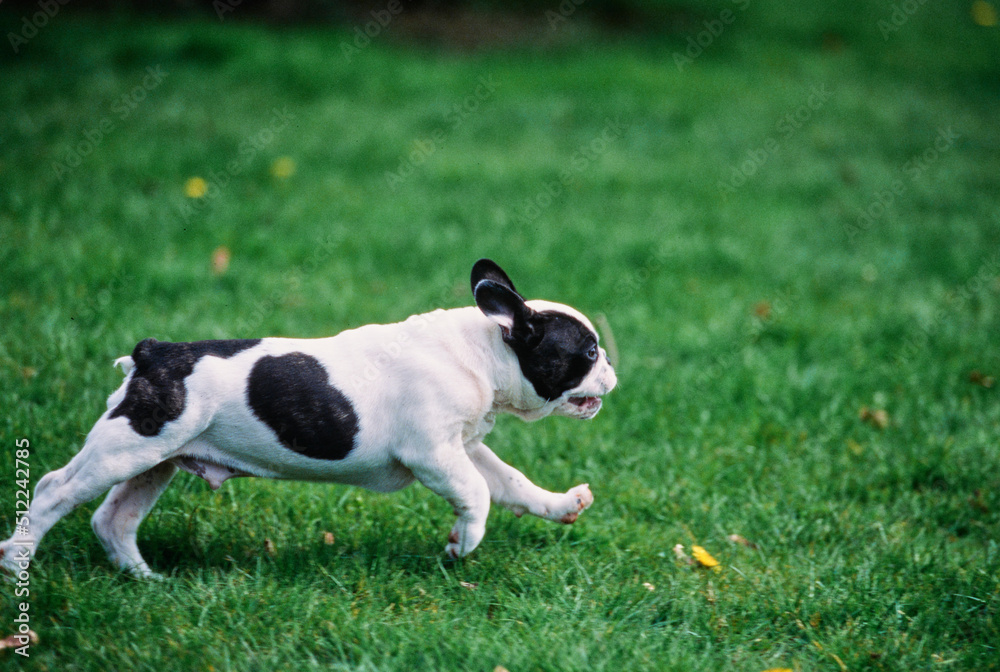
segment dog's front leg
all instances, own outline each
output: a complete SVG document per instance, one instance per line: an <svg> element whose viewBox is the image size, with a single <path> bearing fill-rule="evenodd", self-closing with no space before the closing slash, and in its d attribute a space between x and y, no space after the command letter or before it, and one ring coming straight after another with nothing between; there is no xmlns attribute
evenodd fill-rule
<svg viewBox="0 0 1000 672"><path fill-rule="evenodd" d="M581 512L592 504L593 496L587 484L578 485L565 493L555 493L545 490L531 482L524 474L502 461L484 443L478 443L468 448L468 453L473 463L487 482L492 500L498 504L509 509L519 516L527 513L547 519L568 524L575 522Z"/></svg>
<svg viewBox="0 0 1000 672"><path fill-rule="evenodd" d="M416 463L405 464L423 485L442 497L452 505L458 518L449 535L445 551L451 558L458 558L469 554L478 546L485 534L485 528L490 506L490 490L486 481L464 451L459 447L455 449L437 451L431 456L425 456Z"/></svg>

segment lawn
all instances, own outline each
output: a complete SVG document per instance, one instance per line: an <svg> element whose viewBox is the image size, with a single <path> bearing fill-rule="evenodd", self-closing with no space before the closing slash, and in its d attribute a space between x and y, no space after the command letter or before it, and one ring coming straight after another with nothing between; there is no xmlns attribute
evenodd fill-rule
<svg viewBox="0 0 1000 672"><path fill-rule="evenodd" d="M449 505L419 485L389 496L341 486L236 479L213 493L202 480L180 474L139 531L140 549L166 582L139 582L114 572L88 523L97 501L70 514L45 537L30 575L31 657L0 651L0 668L51 670L644 670L1000 670L1000 316L1000 31L974 22L969 2L927 3L896 16L890 3L708 2L633 33L605 32L581 12L556 25L553 38L476 52L394 38L392 25L353 51L354 27L266 26L238 20L90 15L65 8L24 44L0 50L0 505L4 537L13 526L16 440L29 439L31 485L74 455L122 375L110 365L143 338L186 340L274 335L318 337L431 309L470 305L468 270L479 256L497 259L525 295L570 303L596 318L617 347L620 383L594 421L501 419L488 442L499 455L551 490L589 481L597 501L570 527L493 510L483 546L462 562L446 561L442 552L453 517ZM16 630L14 586L3 586L1 637ZM679 543L687 557L700 545L719 562L715 569L688 563L673 550ZM23 30L20 12L5 9L2 34Z"/></svg>

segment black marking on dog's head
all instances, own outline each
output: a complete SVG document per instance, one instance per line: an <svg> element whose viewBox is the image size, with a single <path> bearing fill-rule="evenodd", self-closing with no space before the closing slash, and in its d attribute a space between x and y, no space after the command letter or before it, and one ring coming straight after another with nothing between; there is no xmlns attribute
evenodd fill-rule
<svg viewBox="0 0 1000 672"><path fill-rule="evenodd" d="M596 336L591 329L573 316L551 310L539 312L532 310L515 290L504 272L490 260L481 260L474 266L472 276L475 301L482 312L500 325L503 340L516 354L522 372L540 397L550 401L579 385L593 367L599 356Z"/></svg>
<svg viewBox="0 0 1000 672"><path fill-rule="evenodd" d="M255 363L248 379L247 400L255 415L273 430L282 444L291 450L311 458L333 460L344 459L354 447L354 440L359 428L358 418L348 398L330 383L327 371L316 358L299 352L278 356L265 356Z"/></svg>
<svg viewBox="0 0 1000 672"><path fill-rule="evenodd" d="M186 394L184 381L192 372L195 365L202 357L209 356L228 358L260 343L260 339L214 340L174 343L148 338L137 344L132 354L134 369L123 400L107 417L112 418L122 416L127 417L134 431L143 436L155 436L161 431L165 423L177 419L184 410Z"/></svg>
<svg viewBox="0 0 1000 672"><path fill-rule="evenodd" d="M552 401L580 384L591 370L598 358L597 339L591 330L574 317L553 311L533 312L527 320L531 327L522 331L532 334L529 339L522 340L517 337L519 330L515 327L510 337L505 340L517 356L523 376L532 383L537 394L548 401Z"/></svg>

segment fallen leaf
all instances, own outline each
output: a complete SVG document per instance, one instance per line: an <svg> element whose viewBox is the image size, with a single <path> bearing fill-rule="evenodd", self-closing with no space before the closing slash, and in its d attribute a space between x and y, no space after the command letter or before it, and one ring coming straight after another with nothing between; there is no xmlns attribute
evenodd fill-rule
<svg viewBox="0 0 1000 672"><path fill-rule="evenodd" d="M185 195L189 198L197 199L206 196L208 189L208 184L202 177L191 177L186 182L184 187Z"/></svg>
<svg viewBox="0 0 1000 672"><path fill-rule="evenodd" d="M998 15L996 10L991 3L981 0L976 0L971 7L971 13L973 20L977 25L985 27L991 27L997 25L998 21Z"/></svg>
<svg viewBox="0 0 1000 672"><path fill-rule="evenodd" d="M296 167L294 160L286 156L277 158L272 164L270 169L270 173L274 178L283 180L286 179L295 173Z"/></svg>
<svg viewBox="0 0 1000 672"><path fill-rule="evenodd" d="M474 590L478 587L479 583L472 583L461 581L459 583L460 586L469 590Z"/></svg>
<svg viewBox="0 0 1000 672"><path fill-rule="evenodd" d="M689 565L694 564L694 560L685 553L683 544L678 544L673 547L673 552L678 560L683 563Z"/></svg>
<svg viewBox="0 0 1000 672"><path fill-rule="evenodd" d="M822 48L827 51L834 52L839 52L843 50L844 46L844 40L843 36L837 33L829 32L825 32L822 36Z"/></svg>
<svg viewBox="0 0 1000 672"><path fill-rule="evenodd" d="M335 540L333 532L324 532L323 540L326 545L333 545Z"/></svg>
<svg viewBox="0 0 1000 672"><path fill-rule="evenodd" d="M505 667L498 665L494 668L493 672L510 672Z"/></svg>
<svg viewBox="0 0 1000 672"><path fill-rule="evenodd" d="M26 645L38 643L39 638L36 632L32 630L28 630L27 634L13 634L3 639L0 639L0 650L7 648L19 648ZM28 641L24 641L26 636Z"/></svg>
<svg viewBox="0 0 1000 672"><path fill-rule="evenodd" d="M971 383L979 385L985 388L992 388L995 383L995 378L992 376L985 375L981 372L977 370L974 370L969 373L969 380Z"/></svg>
<svg viewBox="0 0 1000 672"><path fill-rule="evenodd" d="M655 586L649 582L645 582L641 585L651 592L655 591Z"/></svg>
<svg viewBox="0 0 1000 672"><path fill-rule="evenodd" d="M702 547L695 545L691 547L693 556L698 563L700 565L707 568L713 568L718 566L719 562Z"/></svg>
<svg viewBox="0 0 1000 672"><path fill-rule="evenodd" d="M742 536L738 534L730 534L727 538L730 542L741 545L754 550L756 550L760 547L755 543L751 542Z"/></svg>
<svg viewBox="0 0 1000 672"><path fill-rule="evenodd" d="M873 283L877 280L878 276L878 269L872 264L866 264L862 269L861 274L864 281L869 283Z"/></svg>
<svg viewBox="0 0 1000 672"><path fill-rule="evenodd" d="M969 503L973 508L982 513L989 513L990 509L982 497L981 489L976 489L973 494L973 495L968 498Z"/></svg>
<svg viewBox="0 0 1000 672"><path fill-rule="evenodd" d="M762 671L765 672L792 672L794 671L790 668L769 668L769 669Z"/></svg>
<svg viewBox="0 0 1000 672"><path fill-rule="evenodd" d="M878 429L885 429L889 423L889 417L887 412L883 409L871 409L864 405L859 411L859 419L870 424Z"/></svg>
<svg viewBox="0 0 1000 672"><path fill-rule="evenodd" d="M219 246L213 251L211 260L212 272L216 275L223 275L228 269L231 257L231 253L227 246Z"/></svg>

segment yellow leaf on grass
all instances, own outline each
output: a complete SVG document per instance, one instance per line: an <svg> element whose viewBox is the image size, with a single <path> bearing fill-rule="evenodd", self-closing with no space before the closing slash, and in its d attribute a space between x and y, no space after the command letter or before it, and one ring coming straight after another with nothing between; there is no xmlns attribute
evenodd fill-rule
<svg viewBox="0 0 1000 672"><path fill-rule="evenodd" d="M719 562L702 547L695 545L692 548L692 554L694 558L702 567L713 568L718 566Z"/></svg>
<svg viewBox="0 0 1000 672"><path fill-rule="evenodd" d="M296 167L294 160L287 156L278 158L273 162L270 168L271 176L277 179L286 179L295 173Z"/></svg>
<svg viewBox="0 0 1000 672"><path fill-rule="evenodd" d="M792 672L794 671L790 668L769 668L769 669L762 671L765 672Z"/></svg>
<svg viewBox="0 0 1000 672"><path fill-rule="evenodd" d="M208 190L208 184L202 177L191 177L186 181L184 189L185 195L189 198L197 199L205 196Z"/></svg>
<svg viewBox="0 0 1000 672"><path fill-rule="evenodd" d="M972 3L971 14L974 21L977 25L985 27L991 27L997 25L998 21L997 11L992 4L983 0L977 0Z"/></svg>

